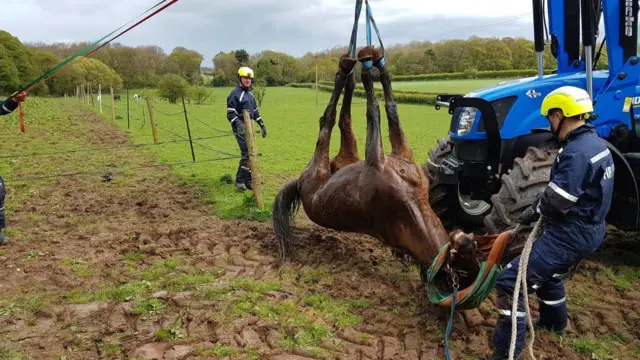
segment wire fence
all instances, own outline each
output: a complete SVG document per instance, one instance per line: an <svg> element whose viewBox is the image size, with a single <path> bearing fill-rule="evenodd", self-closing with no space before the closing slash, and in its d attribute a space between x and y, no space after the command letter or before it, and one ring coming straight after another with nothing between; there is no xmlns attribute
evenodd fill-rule
<svg viewBox="0 0 640 360"><path fill-rule="evenodd" d="M131 105L129 96L126 97L126 118L121 115L123 107L118 105L114 107L103 100L110 99L108 92L106 97L99 96L97 101L92 97L96 94L89 92L87 94L76 96L76 100L91 107L95 111L99 112L107 119L111 117L115 120L126 119L127 126L131 130L131 122L141 124L137 131L142 131L147 124L151 124L154 140L153 142L148 142L97 147L78 148L53 151L13 153L0 155L0 159L12 160L16 159L55 156L80 153L117 151L123 149L136 149L146 147L162 147L172 144L189 143L191 147L191 160L130 166L110 166L100 169L31 175L13 178L4 178L5 182L19 182L75 176L103 174L103 181L107 181L111 174L138 169L170 167L180 167L204 163L241 159L239 153L234 154L217 148L215 142L212 146L202 142L228 137L235 137L231 130L224 130L212 125L207 121L189 111L183 99L183 110L176 112L168 112L156 108L157 103L152 99L146 99L149 103L134 101L134 103L140 104L140 108L134 109L136 114L131 112ZM215 153L218 157L197 160L193 146L205 149L207 154ZM187 136L181 135L176 132L179 127L171 120L179 117L184 118L184 128ZM189 121L194 121L199 127L197 137L192 137ZM167 139L159 142L157 132L160 128L164 135L170 135ZM142 116L137 115L141 109Z"/></svg>
<svg viewBox="0 0 640 360"><path fill-rule="evenodd" d="M68 150L34 153L20 153L0 156L0 159L9 159L29 157L43 156L60 155L83 152L101 151L105 150L126 149L136 148L155 145L162 145L202 140L214 139L225 135L216 136L203 137L190 140L188 139L173 140L154 143L133 144L94 148L87 148Z"/></svg>

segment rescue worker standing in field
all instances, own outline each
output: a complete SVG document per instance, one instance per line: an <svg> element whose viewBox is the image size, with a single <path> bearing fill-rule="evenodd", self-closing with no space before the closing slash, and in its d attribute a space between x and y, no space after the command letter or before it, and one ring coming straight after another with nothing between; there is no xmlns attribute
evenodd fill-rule
<svg viewBox="0 0 640 360"><path fill-rule="evenodd" d="M267 130L263 120L259 112L258 106L252 91L252 83L254 78L254 74L253 70L247 67L241 67L238 71L238 86L232 90L227 99L227 118L231 125L234 134L239 145L242 157L236 175L235 184L237 189L242 190L252 189L252 184L251 171L249 165L249 155L245 133L245 125L244 121L243 110L248 110L251 118L257 122L261 129L261 134L264 139L267 135Z"/></svg>
<svg viewBox="0 0 640 360"><path fill-rule="evenodd" d="M24 91L20 93L15 93L4 101L0 101L0 115L7 115L13 112L17 108L19 103L25 100L27 95ZM8 244L8 239L2 230L6 227L5 210L5 206L4 202L6 195L6 186L1 176L0 177L0 245L4 245Z"/></svg>
<svg viewBox="0 0 640 360"><path fill-rule="evenodd" d="M541 317L535 323L535 328L553 331L563 336L568 316L563 278L585 257L597 249L604 240L606 231L605 218L609 211L612 198L614 179L614 162L609 150L597 134L592 124L585 122L593 110L592 102L588 93L582 89L565 85L549 93L542 102L541 112L549 122L554 136L559 142L561 147L551 169L549 184L520 216L517 222L528 225L538 220L541 214L545 216L544 233L533 244L527 271L527 291L537 293ZM508 359L512 331L511 316L517 316L517 337L514 358L519 360L525 345L526 331L526 319L523 297L520 293L517 315L510 313L520 258L518 255L501 273L496 283L499 317L493 337L494 352L490 360Z"/></svg>

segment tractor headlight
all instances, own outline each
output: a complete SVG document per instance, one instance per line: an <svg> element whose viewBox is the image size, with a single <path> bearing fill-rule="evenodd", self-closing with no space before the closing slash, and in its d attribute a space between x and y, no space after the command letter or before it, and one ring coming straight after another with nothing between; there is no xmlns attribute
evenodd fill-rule
<svg viewBox="0 0 640 360"><path fill-rule="evenodd" d="M461 115L459 120L457 133L459 136L465 135L470 132L473 126L476 116L477 110L474 108L465 107Z"/></svg>

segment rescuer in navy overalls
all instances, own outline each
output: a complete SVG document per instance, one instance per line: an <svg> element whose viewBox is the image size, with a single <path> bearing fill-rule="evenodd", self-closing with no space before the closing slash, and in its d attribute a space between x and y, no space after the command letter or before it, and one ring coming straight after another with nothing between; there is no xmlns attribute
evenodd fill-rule
<svg viewBox="0 0 640 360"><path fill-rule="evenodd" d="M254 76L253 70L247 67L241 67L238 71L238 77L239 83L237 87L233 89L227 99L227 116L241 151L241 158L236 175L235 184L237 189L242 190L252 189L252 184L251 171L249 165L249 155L245 133L245 127L243 114L243 110L248 110L251 118L257 122L261 129L261 134L264 139L267 135L267 130L259 111L255 98L252 92L252 83Z"/></svg>
<svg viewBox="0 0 640 360"><path fill-rule="evenodd" d="M606 228L605 221L612 199L614 179L614 163L610 152L591 124L584 121L594 109L588 93L580 88L563 86L548 94L542 102L541 113L547 117L554 135L560 143L561 147L551 169L549 184L519 218L519 223L526 225L538 220L540 214L545 215L544 232L533 244L527 270L527 281L528 291L537 293L540 311L540 318L534 327L563 334L567 323L566 299L563 279L578 262L598 248L604 240ZM493 337L494 352L490 360L507 359L511 338L511 316L517 316L517 334L515 359L521 359L520 355L525 346L526 322L523 298L520 294L517 314L511 314L512 300L520 259L518 255L501 273L496 283L499 317Z"/></svg>
<svg viewBox="0 0 640 360"><path fill-rule="evenodd" d="M6 186L1 176L0 177L0 245L5 245L8 243L8 239L2 230L6 227L5 210L5 206L4 202L6 195ZM18 104L26 99L27 93L22 92L18 94L15 93L4 101L0 101L0 115L7 115L13 112L18 106Z"/></svg>

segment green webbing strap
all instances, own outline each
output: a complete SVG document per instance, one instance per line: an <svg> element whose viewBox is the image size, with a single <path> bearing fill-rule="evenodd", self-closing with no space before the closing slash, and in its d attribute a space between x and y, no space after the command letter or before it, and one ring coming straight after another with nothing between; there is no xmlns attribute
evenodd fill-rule
<svg viewBox="0 0 640 360"><path fill-rule="evenodd" d="M17 92L29 91L34 85L39 83L65 66L76 58L83 55L96 46L102 41L131 23L136 19L154 9L169 0L161 0L160 2L150 8L134 18L125 24L114 30L100 39L77 52L68 58L61 62L27 85Z"/></svg>
<svg viewBox="0 0 640 360"><path fill-rule="evenodd" d="M481 265L477 278L481 278L488 272L486 279L481 282L476 282L471 290L459 301L457 301L456 306L461 309L470 309L479 306L489 295L494 287L501 269L499 265L495 264L488 269L486 260ZM434 284L435 278L442 268L444 261L437 262L443 252L449 251L450 244L446 244L441 249L439 254L428 269L426 278L427 282L427 295L432 304L441 304L454 296L454 292L448 292L444 291Z"/></svg>

